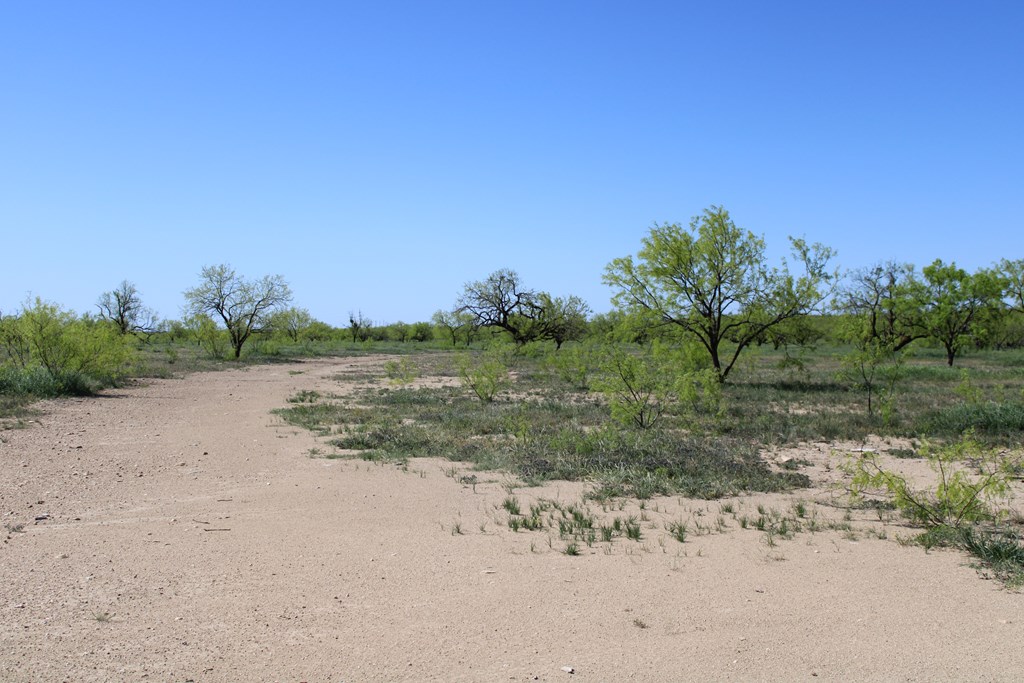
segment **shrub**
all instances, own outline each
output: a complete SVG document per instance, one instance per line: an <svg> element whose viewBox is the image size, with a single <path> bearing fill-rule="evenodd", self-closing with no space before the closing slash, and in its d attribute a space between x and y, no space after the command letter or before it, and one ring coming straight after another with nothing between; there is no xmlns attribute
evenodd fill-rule
<svg viewBox="0 0 1024 683"><path fill-rule="evenodd" d="M947 527L956 529L968 523L994 519L1006 515L1006 511L996 506L1007 499L1016 463L997 450L982 448L969 434L957 442L939 448L926 443L920 451L938 477L933 489L914 489L903 475L883 468L876 454L866 454L846 466L852 474L851 494L855 499L865 491L880 491L890 496L897 509L913 521L928 527ZM977 471L975 475L968 474L966 462L969 460Z"/></svg>
<svg viewBox="0 0 1024 683"><path fill-rule="evenodd" d="M461 355L458 360L459 374L463 386L468 388L482 401L486 403L492 402L498 393L508 385L508 357L510 350L501 345L495 345L480 355L472 356L465 354Z"/></svg>
<svg viewBox="0 0 1024 683"><path fill-rule="evenodd" d="M132 341L119 333L112 323L87 317L80 318L56 305L37 298L31 305L26 305L17 318L4 318L0 332L6 356L5 390L42 396L89 393L93 388L114 383L125 374L133 353Z"/></svg>
<svg viewBox="0 0 1024 683"><path fill-rule="evenodd" d="M384 370L387 377L395 384L400 385L404 385L412 383L419 375L419 370L416 364L407 356L403 356L400 360L389 360L384 363Z"/></svg>

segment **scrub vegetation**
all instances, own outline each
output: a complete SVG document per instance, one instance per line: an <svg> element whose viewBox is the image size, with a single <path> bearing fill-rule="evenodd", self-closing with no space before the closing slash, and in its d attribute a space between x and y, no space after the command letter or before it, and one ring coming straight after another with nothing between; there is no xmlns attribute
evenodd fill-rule
<svg viewBox="0 0 1024 683"><path fill-rule="evenodd" d="M379 376L366 376L361 389L343 399L324 395L296 395L280 415L325 437L329 455L395 460L428 454L512 473L525 482L575 478L593 482L592 497L627 496L642 500L664 493L711 499L751 491L777 491L808 485L799 463L773 468L760 457L764 448L796 443L902 437L921 446L892 456L924 458L936 466L937 487L917 489L878 459L862 459L848 466L854 492L893 506L925 531L924 544L954 544L974 553L1008 581L1019 575L1021 552L1016 522L998 500L1022 474L1018 454L1024 432L1024 259L1004 260L972 273L939 259L923 268L891 261L843 274L830 248L794 237L789 262L768 263L764 239L735 225L726 210L712 205L686 225L654 225L636 254L615 259L603 271L616 308L596 316L579 297L535 290L508 268L467 283L451 308L437 310L428 322L377 324L357 308L346 327L332 327L292 304L292 292L280 274L248 279L226 264L204 267L197 285L184 291L186 317L160 321L128 280L98 296L96 313L77 314L40 298L26 301L18 312L0 312L0 419L5 427L22 426L37 398L87 394L137 378L173 376L184 372L321 355L390 354Z"/></svg>

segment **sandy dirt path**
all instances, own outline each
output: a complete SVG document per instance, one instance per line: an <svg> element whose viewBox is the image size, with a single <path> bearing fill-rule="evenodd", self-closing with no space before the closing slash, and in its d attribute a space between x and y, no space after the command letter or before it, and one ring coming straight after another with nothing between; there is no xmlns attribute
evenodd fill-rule
<svg viewBox="0 0 1024 683"><path fill-rule="evenodd" d="M982 578L958 552L926 552L864 534L804 533L770 548L759 533L730 524L727 532L695 536L680 544L658 528L683 510L716 516L720 503L653 500L643 540L598 544L571 558L551 532L513 532L504 524L502 474L481 474L476 490L445 474L451 463L417 458L406 467L308 457L317 440L270 414L298 390L338 391L337 372L379 365L381 358L321 360L200 374L110 392L101 398L46 402L37 424L0 434L0 512L5 526L0 553L0 681L347 681L1020 680L1024 674L1024 598ZM540 497L578 502L582 485L564 483L518 492L525 503ZM782 496L738 500L740 506L789 503Z"/></svg>

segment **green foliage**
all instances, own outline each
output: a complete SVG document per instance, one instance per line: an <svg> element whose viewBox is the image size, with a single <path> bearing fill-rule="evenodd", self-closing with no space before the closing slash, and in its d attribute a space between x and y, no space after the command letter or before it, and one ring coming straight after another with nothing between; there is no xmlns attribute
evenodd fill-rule
<svg viewBox="0 0 1024 683"><path fill-rule="evenodd" d="M576 296L569 296L565 298L553 297L549 294L541 292L538 296L538 302L541 308L539 323L540 331L538 336L542 339L548 339L554 341L556 345L556 349L560 349L565 342L582 340L587 331L587 318L590 313L590 308L582 299Z"/></svg>
<svg viewBox="0 0 1024 683"><path fill-rule="evenodd" d="M183 322L193 342L205 350L211 358L219 359L224 357L229 345L229 340L227 332L218 327L215 321L208 315L204 313L196 313L187 317Z"/></svg>
<svg viewBox="0 0 1024 683"><path fill-rule="evenodd" d="M897 353L916 340L927 337L927 329L924 322L925 291L912 266L891 261L854 272L837 298L835 308L845 316L839 319L838 339L851 342L859 348L869 347Z"/></svg>
<svg viewBox="0 0 1024 683"><path fill-rule="evenodd" d="M963 530L960 540L963 548L982 561L985 567L1010 588L1020 588L1024 583L1024 546L1018 533L1010 530L982 530L968 528Z"/></svg>
<svg viewBox="0 0 1024 683"><path fill-rule="evenodd" d="M601 351L599 371L593 383L594 388L603 393L608 401L613 417L621 423L645 429L654 426L671 405L693 413L719 414L722 407L722 393L717 373L713 369L703 365L703 357L693 345L670 345L655 342L649 349L638 352L626 349L619 345L605 345Z"/></svg>
<svg viewBox="0 0 1024 683"><path fill-rule="evenodd" d="M78 373L53 373L41 366L18 367L11 365L0 365L0 395L29 396L39 398L45 398L63 396L82 396L91 394L97 386L89 378Z"/></svg>
<svg viewBox="0 0 1024 683"><path fill-rule="evenodd" d="M463 386L470 389L480 400L486 403L492 402L500 391L509 385L508 371L510 355L513 351L501 344L496 344L481 354L461 354L458 360L459 375Z"/></svg>
<svg viewBox="0 0 1024 683"><path fill-rule="evenodd" d="M924 268L925 304L924 325L929 336L944 346L948 365L952 366L955 358L969 341L981 341L987 336L989 328L1001 313L1001 299L1004 293L1005 283L996 272L982 269L972 275L952 263L948 265L939 260Z"/></svg>
<svg viewBox="0 0 1024 683"><path fill-rule="evenodd" d="M435 312L430 319L435 326L435 336L451 341L451 346L455 347L460 342L468 346L475 335L474 318L472 314L458 310L447 311L442 309Z"/></svg>
<svg viewBox="0 0 1024 683"><path fill-rule="evenodd" d="M582 343L568 346L548 354L545 359L546 366L552 370L560 380L577 390L586 390L590 388L591 377L598 363L600 352L598 346L592 343Z"/></svg>
<svg viewBox="0 0 1024 683"><path fill-rule="evenodd" d="M222 321L228 334L235 359L239 358L244 345L252 335L268 328L273 314L291 301L292 295L289 287L280 275L266 276L257 280L250 280L237 274L234 269L226 264L207 266L202 269L200 286L184 291L191 316L216 315Z"/></svg>
<svg viewBox="0 0 1024 683"><path fill-rule="evenodd" d="M856 345L852 351L841 358L840 379L865 393L868 417L874 417L877 409L881 413L883 424L888 425L892 423L897 385L904 376L903 367L904 355L876 338L862 338L855 340Z"/></svg>
<svg viewBox="0 0 1024 683"><path fill-rule="evenodd" d="M747 440L725 439L701 432L688 435L679 430L625 430L609 419L608 406L594 400L574 400L564 394L553 398L485 403L452 387L417 388L368 389L342 402L334 399L317 403L299 402L277 412L287 421L321 433L336 435L331 443L340 448L372 451L374 457L403 459L410 456L429 455L470 462L481 468L506 470L527 481L588 479L598 482L598 496L648 496L677 493L709 499L750 490L772 491L807 485L808 479L799 473L775 473L762 461L755 446ZM527 372L518 373L517 390L535 395Z"/></svg>
<svg viewBox="0 0 1024 683"><path fill-rule="evenodd" d="M398 360L389 360L384 363L384 368L386 376L395 384L400 385L404 385L412 383L419 375L419 370L417 365L408 356L404 356Z"/></svg>
<svg viewBox="0 0 1024 683"><path fill-rule="evenodd" d="M936 476L936 485L929 489L915 489L905 476L883 467L877 454L866 454L847 463L845 468L852 476L851 495L856 498L866 492L884 492L904 515L913 521L929 527L939 526L957 528L965 524L994 519L1007 514L996 505L1007 500L1016 464L1000 450L983 448L969 435L957 442L939 448L925 443L920 453L929 463ZM973 468L977 473L972 475L967 467Z"/></svg>
<svg viewBox="0 0 1024 683"><path fill-rule="evenodd" d="M115 324L87 317L80 318L56 305L37 298L24 306L19 316L6 316L0 320L0 392L36 396L85 395L97 388L115 383L125 375L134 356L134 341L121 335Z"/></svg>
<svg viewBox="0 0 1024 683"><path fill-rule="evenodd" d="M651 352L634 353L617 346L605 347L599 375L593 386L604 394L610 405L612 416L621 423L644 429L654 426L662 416L669 402L675 401L673 373L663 357Z"/></svg>
<svg viewBox="0 0 1024 683"><path fill-rule="evenodd" d="M293 342L298 342L301 338L306 336L306 332L315 321L309 311L303 308L290 307L275 311L268 317L267 326L271 331L282 333Z"/></svg>
<svg viewBox="0 0 1024 683"><path fill-rule="evenodd" d="M604 282L616 290L614 302L626 311L647 313L661 325L676 326L703 346L720 380L724 381L744 349L784 322L810 313L823 299L836 274L827 270L833 251L821 245L809 245L801 239L791 239L794 256L804 267L804 274L795 278L785 267L771 268L766 263L764 240L737 227L723 208L713 206L692 220L688 229L676 224L655 225L644 240L636 262L629 256L615 260L605 269Z"/></svg>
<svg viewBox="0 0 1024 683"><path fill-rule="evenodd" d="M1001 435L1019 440L1024 430L1024 401L988 401L963 403L946 407L932 414L926 423L928 431L934 433L962 433L968 430L972 430L979 434L994 436Z"/></svg>

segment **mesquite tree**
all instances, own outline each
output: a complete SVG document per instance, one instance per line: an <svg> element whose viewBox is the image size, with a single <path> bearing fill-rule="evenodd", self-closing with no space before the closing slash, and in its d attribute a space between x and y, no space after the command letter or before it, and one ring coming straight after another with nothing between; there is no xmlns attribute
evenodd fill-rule
<svg viewBox="0 0 1024 683"><path fill-rule="evenodd" d="M803 239L791 239L794 257L804 268L799 277L791 274L785 264L773 269L766 263L764 239L737 227L724 208L713 206L692 220L688 229L678 224L655 225L644 239L636 261L630 256L615 260L607 266L603 280L617 291L612 299L619 307L649 316L659 324L675 326L698 341L707 352L720 381L724 381L744 349L770 329L786 321L811 313L824 299L837 276L828 266L835 252L819 244L808 245Z"/></svg>
<svg viewBox="0 0 1024 683"><path fill-rule="evenodd" d="M229 334L235 358L239 358L243 347L252 334L262 330L274 312L290 303L292 296L289 286L280 275L268 275L258 280L251 281L239 275L227 264L203 267L201 274L202 283L197 287L184 292L190 312L194 314L216 314L223 322Z"/></svg>

